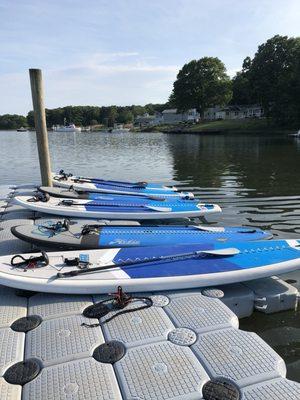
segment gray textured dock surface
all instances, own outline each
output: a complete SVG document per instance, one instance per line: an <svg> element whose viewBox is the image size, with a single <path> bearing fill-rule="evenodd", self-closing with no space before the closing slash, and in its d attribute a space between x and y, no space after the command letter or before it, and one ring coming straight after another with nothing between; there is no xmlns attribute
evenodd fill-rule
<svg viewBox="0 0 300 400"><path fill-rule="evenodd" d="M103 296L68 296L38 293L27 296L18 294L16 290L0 286L0 400L74 399L97 400L107 399L146 400L174 399L178 400L201 399L223 400L236 398L227 391L216 391L215 397L209 397L210 390L207 382L220 379L228 383L232 394L236 390L241 400L300 400L300 384L285 379L286 369L284 362L264 341L255 334L239 330L238 316L250 315L256 306L272 310L291 307L295 301L296 295L291 288L279 280L270 279L265 285L274 289L265 296L264 285L253 282L248 285L233 285L217 289L169 292L152 294L153 304L150 308L119 316L100 327L89 328L81 326L82 322L93 323L98 321L85 318L82 314L83 310L94 302L101 300ZM0 205L3 211L0 216L0 254L31 251L31 246L12 237L9 228L20 223L35 223L41 217L12 204L7 198L12 189L0 186ZM39 368L35 377L24 385L8 383L11 379L10 368L24 360L35 360ZM26 333L14 331L11 326L17 319L33 315L40 316L40 324ZM115 341L120 342L119 347L125 351L118 353L114 363L107 363L100 357L105 342L113 349ZM279 291L286 288L284 297Z"/></svg>

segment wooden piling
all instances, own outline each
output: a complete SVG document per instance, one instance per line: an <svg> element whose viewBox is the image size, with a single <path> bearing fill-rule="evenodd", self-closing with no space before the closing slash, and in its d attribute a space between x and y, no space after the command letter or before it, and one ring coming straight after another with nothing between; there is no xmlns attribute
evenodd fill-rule
<svg viewBox="0 0 300 400"><path fill-rule="evenodd" d="M52 186L51 169L49 150L48 141L48 135L47 131L45 110L44 103L44 96L42 75L42 71L39 69L29 69L30 80L35 123L37 144L38 149L42 186Z"/></svg>

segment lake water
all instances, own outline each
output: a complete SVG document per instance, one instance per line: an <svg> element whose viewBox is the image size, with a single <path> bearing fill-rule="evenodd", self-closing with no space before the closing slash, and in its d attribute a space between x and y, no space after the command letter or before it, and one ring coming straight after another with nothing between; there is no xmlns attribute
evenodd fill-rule
<svg viewBox="0 0 300 400"><path fill-rule="evenodd" d="M98 133L51 133L48 134L53 170L63 169L74 174L139 181L156 181L169 184L175 184L182 189L191 190L201 199L220 204L224 210L219 224L255 226L272 231L276 238L300 238L300 183L298 167L300 166L300 140L284 136L232 135L221 136L177 135L154 133L132 133L120 134ZM240 321L241 329L254 331L264 338L287 362L288 378L300 381L300 312L289 311L271 315L267 315L256 312L251 317ZM22 133L1 131L0 136L0 184L39 183L39 170L35 136L34 132ZM300 281L300 273L292 275Z"/></svg>

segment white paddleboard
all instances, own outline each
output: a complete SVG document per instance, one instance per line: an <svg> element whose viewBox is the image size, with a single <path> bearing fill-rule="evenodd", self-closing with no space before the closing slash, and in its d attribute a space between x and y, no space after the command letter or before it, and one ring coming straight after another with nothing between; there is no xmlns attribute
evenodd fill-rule
<svg viewBox="0 0 300 400"><path fill-rule="evenodd" d="M0 257L0 284L22 289L35 291L61 293L103 293L114 292L118 286L122 286L124 290L129 292L144 291L170 290L210 286L246 281L284 273L299 269L300 265L300 240L272 240L270 241L228 243L224 245L216 243L202 246L197 245L136 248L83 251L60 252L48 253L49 264L45 266L38 263L27 269L23 266L15 267L11 265L11 256ZM88 273L71 277L57 278L57 274L73 271L81 271L75 266L66 266L65 258L72 259L76 257L89 261ZM109 267L111 268L95 272L90 271L93 267ZM24 253L23 258L27 259L32 255ZM14 261L22 261L18 258Z"/></svg>

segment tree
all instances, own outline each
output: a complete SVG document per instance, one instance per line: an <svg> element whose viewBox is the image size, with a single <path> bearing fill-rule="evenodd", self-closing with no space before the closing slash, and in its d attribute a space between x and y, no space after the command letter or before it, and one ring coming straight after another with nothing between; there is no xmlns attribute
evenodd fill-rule
<svg viewBox="0 0 300 400"><path fill-rule="evenodd" d="M195 108L199 110L202 118L205 109L217 104L221 105L226 104L230 101L232 95L230 78L226 73L226 69L223 63L218 58L210 57L205 57L198 60L194 60L184 65L182 69L179 72L173 86L173 91L168 102L175 105L179 110L184 111L190 108Z"/></svg>
<svg viewBox="0 0 300 400"><path fill-rule="evenodd" d="M249 78L249 71L251 67L252 61L250 57L246 57L243 62L242 70L235 75L232 80L232 95L231 104L250 104L254 102L252 93L251 86Z"/></svg>
<svg viewBox="0 0 300 400"><path fill-rule="evenodd" d="M34 119L34 115L33 111L29 111L26 118L27 123L29 127L33 128L35 125Z"/></svg>
<svg viewBox="0 0 300 400"><path fill-rule="evenodd" d="M108 117L108 127L110 127L114 126L116 120L118 116L117 106L111 106L110 108L109 106L108 114L107 119Z"/></svg>
<svg viewBox="0 0 300 400"><path fill-rule="evenodd" d="M251 88L247 73L241 72L237 72L237 73L234 78L233 76L232 83L232 90L233 96L232 94L231 104L252 104Z"/></svg>
<svg viewBox="0 0 300 400"><path fill-rule="evenodd" d="M300 123L300 38L289 38L285 36L276 35L258 47L256 54L252 60L248 56L244 61L242 71L236 75L232 82L233 92L233 101L239 103L243 103L247 102L258 103L263 107L265 114L268 118L277 124L297 127Z"/></svg>
<svg viewBox="0 0 300 400"><path fill-rule="evenodd" d="M294 66L296 60L295 55L295 49L299 43L299 39L276 35L265 43L259 46L249 69L249 78L254 96L262 105L267 115L270 115L273 104L277 102L282 96L286 90L286 86L292 77Z"/></svg>
<svg viewBox="0 0 300 400"><path fill-rule="evenodd" d="M127 124L125 123L130 123L132 122L134 118L132 112L128 110L123 110L118 113L117 120L118 123Z"/></svg>
<svg viewBox="0 0 300 400"><path fill-rule="evenodd" d="M12 114L6 114L0 116L0 129L15 129L13 130L20 128L22 125L23 127L27 126L27 121L25 117L20 115Z"/></svg>
<svg viewBox="0 0 300 400"><path fill-rule="evenodd" d="M97 120L93 119L90 121L90 125L93 126L98 125L99 124Z"/></svg>

